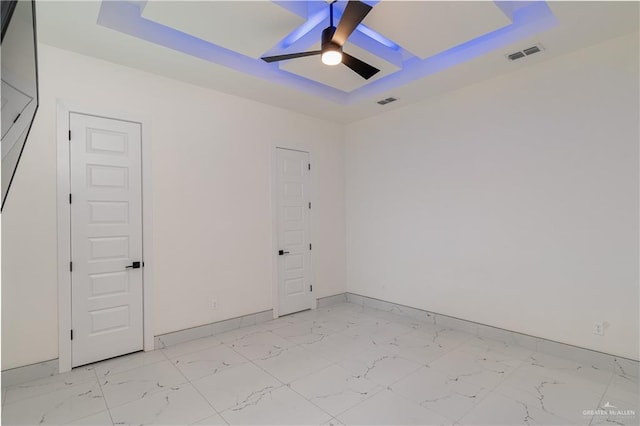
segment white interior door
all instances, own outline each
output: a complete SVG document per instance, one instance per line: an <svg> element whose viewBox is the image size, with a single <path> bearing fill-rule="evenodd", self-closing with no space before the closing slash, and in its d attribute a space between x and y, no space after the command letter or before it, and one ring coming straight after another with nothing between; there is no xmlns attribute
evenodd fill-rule
<svg viewBox="0 0 640 426"><path fill-rule="evenodd" d="M80 114L70 113L71 228L72 294L72 367L136 351L143 349L143 304L141 178L141 124Z"/></svg>
<svg viewBox="0 0 640 426"><path fill-rule="evenodd" d="M279 250L278 263L278 290L279 302L278 311L280 316L311 308L312 298L311 267L311 254L312 246L310 240L309 223L311 207L309 193L310 170L308 153L284 149L277 149L277 206L278 246Z"/></svg>

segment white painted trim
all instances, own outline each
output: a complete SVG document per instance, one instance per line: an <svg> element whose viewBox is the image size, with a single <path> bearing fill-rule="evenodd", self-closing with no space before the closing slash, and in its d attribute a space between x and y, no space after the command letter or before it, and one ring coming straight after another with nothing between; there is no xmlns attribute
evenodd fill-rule
<svg viewBox="0 0 640 426"><path fill-rule="evenodd" d="M309 212L309 228L312 244L316 243L317 239L317 235L314 229L314 223L313 216L314 208L317 204L315 197L315 190L316 186L314 182L315 170L317 170L317 164L315 163L313 154L310 148L306 150L309 156L309 163L311 164L310 177L310 188L308 189L310 202L312 203L312 207ZM315 249L310 250L310 283L313 289L310 293L309 305L310 309L317 309L316 289L317 291L315 276L315 263L314 261L317 248L317 244Z"/></svg>
<svg viewBox="0 0 640 426"><path fill-rule="evenodd" d="M141 127L142 169L142 190L143 260L145 264L143 271L143 346L145 351L154 350L154 341L152 315L153 263L153 228L152 205L153 195L151 153L151 122L148 117L121 111L115 111L77 105L58 99L57 104L57 231L58 290L59 373L71 370L71 343L69 330L71 330L71 274L69 269L70 257L70 206L68 200L70 189L70 160L68 135L70 112L139 123Z"/></svg>
<svg viewBox="0 0 640 426"><path fill-rule="evenodd" d="M316 234L313 225L313 206L316 205L314 186L314 161L313 154L310 148L306 147L292 146L280 143L273 144L270 161L270 165L272 174L270 185L272 214L272 306L274 319L279 317L279 299L278 276L278 231L277 208L278 202L277 198L276 185L278 177L277 170L277 149L283 149L303 152L308 154L311 165L309 196L312 205L312 209L309 213L309 227L312 246L316 238ZM310 260L310 283L314 290L310 292L309 301L309 308L314 309L318 308L315 296L315 285L314 250L312 249L309 256Z"/></svg>
<svg viewBox="0 0 640 426"><path fill-rule="evenodd" d="M59 369L60 373L71 370L71 342L70 338L71 322L71 292L70 251L70 206L68 202L68 195L70 191L70 171L68 138L69 120L69 110L60 100L57 105L57 250L58 272L58 333Z"/></svg>
<svg viewBox="0 0 640 426"><path fill-rule="evenodd" d="M265 311L244 315L237 317L206 324L155 336L155 343L157 348L160 349L170 346L220 334L241 328L262 324L273 319L273 314L271 309Z"/></svg>
<svg viewBox="0 0 640 426"><path fill-rule="evenodd" d="M341 293L336 295L325 297L317 300L326 302L323 306L330 306L336 303L351 303L397 314L421 322L430 322L434 319L447 321L446 326L459 330L466 331L472 330L474 335L508 343L517 343L532 350L577 361L581 363L612 371L616 374L627 374L637 378L640 367L640 361L549 340L499 328L456 318L352 293ZM272 316L267 310L188 329L169 333L156 337L157 342L167 340L170 345L186 342L251 325L266 322ZM11 386L54 375L59 361L54 359L38 363L2 371L2 386Z"/></svg>
<svg viewBox="0 0 640 426"><path fill-rule="evenodd" d="M270 167L272 174L270 181L271 202L272 212L272 285L272 306L273 318L275 319L279 317L279 299L278 276L278 257L277 253L278 247L278 239L277 200L276 190L277 176L277 146L274 146L271 151L270 163Z"/></svg>
<svg viewBox="0 0 640 426"><path fill-rule="evenodd" d="M153 238L154 234L153 229L153 179L152 174L151 143L152 139L151 128L151 121L149 117L144 117L140 120L141 128L142 170L142 208L143 240L143 257L144 261L143 276L143 327L144 331L143 336L144 351L150 351L154 350L153 308L153 269L154 265L153 258Z"/></svg>

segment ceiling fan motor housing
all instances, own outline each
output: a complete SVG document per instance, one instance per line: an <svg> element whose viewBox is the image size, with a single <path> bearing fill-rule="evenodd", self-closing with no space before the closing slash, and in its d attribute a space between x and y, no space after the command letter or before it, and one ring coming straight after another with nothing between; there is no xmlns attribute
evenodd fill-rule
<svg viewBox="0 0 640 426"><path fill-rule="evenodd" d="M330 5L330 25L322 31L321 46L321 50L293 53L262 57L262 60L269 63L311 56L320 55L323 64L331 66L342 64L346 66L363 78L367 80L380 71L379 69L361 60L343 52L343 47L349 37L363 20L373 7L359 0L349 0L345 8L337 28L333 24L333 1Z"/></svg>
<svg viewBox="0 0 640 426"><path fill-rule="evenodd" d="M337 28L333 26L329 26L323 30L322 34L321 45L321 51L323 52L328 50L332 50L342 52L342 48L343 47L332 41L333 36Z"/></svg>

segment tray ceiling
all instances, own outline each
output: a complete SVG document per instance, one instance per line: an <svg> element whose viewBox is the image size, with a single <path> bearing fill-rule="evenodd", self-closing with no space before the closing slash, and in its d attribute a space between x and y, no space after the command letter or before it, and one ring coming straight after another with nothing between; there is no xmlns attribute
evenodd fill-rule
<svg viewBox="0 0 640 426"><path fill-rule="evenodd" d="M348 70L293 61L266 64L258 56L305 51L317 45L322 29L328 25L328 4L324 1L222 1L192 2L180 1L110 0L106 1L42 1L37 4L39 41L56 47L215 90L338 122L351 122L523 68L620 36L638 32L639 2L584 1L556 2L511 1L481 2L484 11L474 10L476 2L426 1L367 1L374 9L348 40L345 50L378 66L383 72L368 81L351 81L356 75L337 75ZM538 44L544 47L544 52L516 61L506 60L508 54ZM336 2L336 22L340 19L346 0ZM375 102L391 96L400 99L383 107Z"/></svg>
<svg viewBox="0 0 640 426"><path fill-rule="evenodd" d="M322 30L329 25L329 4L322 1L228 1L196 2L102 1L98 24L242 72L289 86L340 104L348 105L442 70L554 26L557 20L543 1L485 2L415 2L383 0L367 2L374 8L345 44L345 51L379 68L382 72L368 80L362 79L343 66L331 67L322 64L318 56L266 64L260 56L282 54L318 49ZM335 2L335 23L339 21L347 1Z"/></svg>
<svg viewBox="0 0 640 426"><path fill-rule="evenodd" d="M511 24L510 18L494 2L486 1L466 1L436 2L403 1L383 0L377 3L364 22L370 27L379 32L419 58L424 59Z"/></svg>
<svg viewBox="0 0 640 426"><path fill-rule="evenodd" d="M142 17L194 36L249 57L257 58L306 21L304 18L270 1L200 1L194 2L150 1L145 3L142 13Z"/></svg>

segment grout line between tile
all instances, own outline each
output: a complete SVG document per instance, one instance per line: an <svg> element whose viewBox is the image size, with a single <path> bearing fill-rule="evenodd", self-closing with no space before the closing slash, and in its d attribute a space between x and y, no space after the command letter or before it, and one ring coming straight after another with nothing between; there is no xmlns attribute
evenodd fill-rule
<svg viewBox="0 0 640 426"><path fill-rule="evenodd" d="M229 345L225 344L228 347L242 357L246 359L248 363L252 364L264 372L268 375L272 377L278 382L282 385L279 386L269 391L269 393L270 393L286 385L283 382L273 375L262 368L247 357L234 349L234 348ZM222 412L219 414L227 424L231 424L222 414ZM266 330L273 334L270 330ZM226 411L229 409L225 410Z"/></svg>
<svg viewBox="0 0 640 426"><path fill-rule="evenodd" d="M222 415L211 403L193 383L178 367L178 366L173 363L171 359L169 359L163 351L163 355L180 374L184 377L187 382L204 400L213 410L217 415L221 417L226 424L229 425L229 423ZM194 423L196 423L207 418L207 417L199 420ZM221 342L219 346L223 345ZM201 378L208 377L209 376L205 376ZM230 367L233 368L235 367Z"/></svg>
<svg viewBox="0 0 640 426"><path fill-rule="evenodd" d="M388 390L386 387L379 385L375 382L371 381L381 388L374 392L373 392L361 401L360 401L351 407L339 412L339 413L332 417L337 419L342 423L346 425L346 423L339 419L337 417L341 415L354 408L355 408L376 395L386 390Z"/></svg>
<svg viewBox="0 0 640 426"><path fill-rule="evenodd" d="M157 350L161 351L165 358L171 362L172 362L172 359L188 355L202 351L210 349L223 343L213 335L211 336L207 336L187 341L167 346L166 345L162 348ZM186 352L172 358L168 357L165 351L173 347L189 343L196 342L200 341L205 339L209 339L214 340L218 343L211 343L213 345L202 348L190 350Z"/></svg>
<svg viewBox="0 0 640 426"><path fill-rule="evenodd" d="M469 342L469 339L455 339L455 344L438 354L427 362L406 358L401 355L395 355L399 358L406 359L413 363L417 363L418 367L387 385L379 385L376 381L370 381L381 388L373 392L365 398L354 405L334 415L328 412L308 398L297 391L291 386L291 383L305 378L311 375L317 374L328 368L335 366L342 369L346 368L339 364L348 358L356 358L360 355L368 351L373 349L370 344L355 345L353 353L349 353L347 356L335 361L313 351L309 349L303 344L298 343L291 339L283 336L273 330L262 328L259 323L254 325L260 329L260 332L264 332L290 342L292 346L286 348L276 356L279 356L289 350L297 347L327 361L328 365L318 370L309 372L286 383L262 367L255 361L250 359L231 346L233 342L224 343L217 339L215 335L207 336L199 339L212 339L218 342L208 347L199 349L180 355L183 356L203 351L209 350L218 346L224 346L232 351L243 359L271 377L280 385L268 391L269 394L284 386L286 386L295 393L327 415L332 420L336 420L344 423L339 417L346 412L359 406L371 398L386 390L401 398L430 412L436 413L440 416L447 418L448 417L413 401L398 393L393 391L392 387L421 369L425 367L434 368L429 365L448 356L454 351L458 350ZM333 313L339 314L341 320L348 321L348 317L353 314L366 317L365 322L369 319L374 319L376 323L383 327L388 324L393 325L401 325L406 327L398 327L398 330L393 332L394 337L383 339L377 343L373 335L364 333L360 335L367 338L362 342L372 339L375 347L384 349L387 343L400 336L407 335L414 332L422 332L425 336L426 341L429 341L429 336L433 336L432 332L417 328L407 323L403 322L401 317L397 322L392 318L387 318L384 314L377 318L374 312L389 312L384 310L372 308L351 302L346 303L362 309L343 311L339 309ZM498 355L517 362L512 370L508 372L494 385L489 386L485 385L474 385L487 391L485 395L480 398L457 419L452 421L454 423L458 422L471 412L476 407L492 395L500 395L516 400L501 392L496 391L504 382L528 365L527 361L520 358L498 352L494 352ZM196 391L207 403L212 409L224 422L229 423L222 413L217 410L213 405L194 384L167 355L164 350L157 349L162 355L159 360L149 363L119 371L117 374L128 372L140 368L145 367L167 361L178 371L185 381L181 384L189 383ZM114 421L111 410L119 406L138 401L139 399L122 404L115 407L110 407L105 396L103 387L101 382L102 378L98 376L97 368L92 368L93 376L97 382L103 398L105 406L110 417L112 424ZM330 328L333 332L327 336L348 335L349 330L362 329L362 331L372 331L368 328L375 328L366 323L358 322L357 325L336 331ZM601 382L604 388L600 396L599 405L602 405L607 392L610 388L616 375L615 371L611 371L608 381L602 380ZM501 341L501 339L494 339L477 335L464 330L460 330L449 326L438 326L437 333L442 332L442 330L450 330L462 332L468 334L472 337ZM308 316L302 316L289 325L294 326L301 322L310 321L314 323L320 318L327 318L317 315ZM4 407L6 401L9 388L5 388L2 398L2 406ZM439 368L433 369L448 376L453 374ZM195 381L217 374L213 373L193 380ZM592 416L587 424L593 424L595 416ZM509 345L520 346L517 342L507 342ZM75 385L83 383L91 379L86 379L74 384ZM243 363L226 369L239 368ZM228 331L238 330L252 325L247 326ZM39 395L21 399L22 400L39 396ZM531 350L532 356L537 351ZM415 320L421 324L425 321ZM521 346L529 351L529 347ZM581 362L573 361L579 364L583 364ZM352 371L346 369L351 375ZM326 309L329 307L319 308L320 309ZM560 418L557 414L552 414ZM193 341L200 340L195 338ZM331 312L330 308L327 313ZM491 351L491 347L487 350ZM606 379L605 375L602 379Z"/></svg>
<svg viewBox="0 0 640 426"><path fill-rule="evenodd" d="M615 371L611 376L608 383L607 384L598 403L598 408L602 407L605 395L606 395L611 385L616 374ZM589 421L590 426L593 422L596 416L594 414Z"/></svg>
<svg viewBox="0 0 640 426"><path fill-rule="evenodd" d="M118 374L123 373L142 367L144 367L158 363L163 361L163 359L146 364L141 364L143 365L127 368L112 374ZM134 356L138 354L143 354L155 352L159 352L164 355L160 349L156 349L156 350L147 352L141 351L130 354L121 355L123 356L121 357ZM99 381L102 378L107 378L108 375L111 374L111 370L108 370L106 374L101 377L97 373L95 365L93 369ZM112 358L107 360L99 361L90 365L98 364L115 359L116 358Z"/></svg>
<svg viewBox="0 0 640 426"><path fill-rule="evenodd" d="M13 385L3 389L6 390L4 398L6 399L9 392L12 388L20 388L33 382L53 377L60 376L58 375L53 375L31 380L31 381ZM36 398L41 397L51 392L46 393L33 395L21 398L11 402L7 404L9 405L14 404L22 401ZM59 391L80 385L88 382L93 379L88 378L69 385L67 388L57 389L54 391ZM96 377L95 372L94 373L94 377ZM82 366L78 368L83 368ZM66 372L62 374L67 374ZM3 406L5 405L3 402Z"/></svg>
<svg viewBox="0 0 640 426"><path fill-rule="evenodd" d="M95 368L93 368L93 372L101 392L106 410L110 418L112 426L114 423L113 416L112 416L110 408L102 388L101 380L100 379Z"/></svg>
<svg viewBox="0 0 640 426"><path fill-rule="evenodd" d="M285 383L277 377L272 374L253 361L246 357L242 354L234 350L236 349L230 348L237 353L242 356L255 366L282 384L283 385L268 392L270 393L284 386L285 386L319 409L327 414L331 420L334 416L327 412L323 409L302 395L290 386L290 383ZM298 344L292 341L269 330L269 332L290 342L294 343L294 346L290 347L292 348L297 346L304 350L306 349ZM294 381L309 376L318 372L312 372L307 375L296 378ZM332 361L328 360L332 364L324 368L328 368L332 365L334 365ZM322 369L318 371L322 371Z"/></svg>

